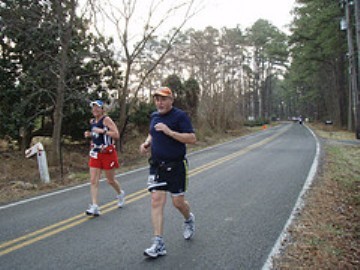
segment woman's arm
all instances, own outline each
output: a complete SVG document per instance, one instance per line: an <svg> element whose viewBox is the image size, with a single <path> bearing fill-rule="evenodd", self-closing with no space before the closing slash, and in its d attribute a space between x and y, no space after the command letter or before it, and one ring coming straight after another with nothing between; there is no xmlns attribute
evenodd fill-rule
<svg viewBox="0 0 360 270"><path fill-rule="evenodd" d="M104 125L108 128L107 132L104 128L102 134L104 134L108 135L114 139L118 140L120 136L118 129L116 125L112 119L108 116L106 116L104 120Z"/></svg>

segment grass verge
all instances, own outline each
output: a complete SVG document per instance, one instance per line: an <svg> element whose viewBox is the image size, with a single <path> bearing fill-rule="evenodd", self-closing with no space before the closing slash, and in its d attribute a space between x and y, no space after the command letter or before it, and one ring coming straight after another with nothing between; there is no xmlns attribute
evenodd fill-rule
<svg viewBox="0 0 360 270"><path fill-rule="evenodd" d="M347 132L322 129L318 126L313 126L317 134L326 139L323 149L325 155L320 171L311 188L306 195L304 207L289 229L289 238L282 251L274 260L273 269L360 269L360 246L359 242L360 230L360 221L359 217L360 209L360 145L351 146L331 143L334 137L340 140L346 140L352 136Z"/></svg>

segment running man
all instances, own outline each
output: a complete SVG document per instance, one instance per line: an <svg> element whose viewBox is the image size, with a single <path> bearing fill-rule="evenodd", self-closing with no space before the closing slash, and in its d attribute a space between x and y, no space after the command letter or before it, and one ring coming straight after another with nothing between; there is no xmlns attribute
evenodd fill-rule
<svg viewBox="0 0 360 270"><path fill-rule="evenodd" d="M164 209L167 196L167 192L171 193L172 202L175 208L181 213L184 218L184 227L183 236L187 241L193 236L195 229L195 216L190 210L190 205L185 199L185 193L187 189L188 179L187 171L188 167L188 163L186 157L186 144L194 144L197 140L190 120L185 112L173 106L174 98L171 90L167 87L162 87L157 89L154 95L154 99L157 110L151 116L150 128L148 136L144 143L140 145L140 153L145 154L151 152L149 176L148 181L148 189L151 193L151 217L153 229L153 243L150 248L144 250L144 255L154 258L159 256L166 255L166 251L163 237Z"/></svg>

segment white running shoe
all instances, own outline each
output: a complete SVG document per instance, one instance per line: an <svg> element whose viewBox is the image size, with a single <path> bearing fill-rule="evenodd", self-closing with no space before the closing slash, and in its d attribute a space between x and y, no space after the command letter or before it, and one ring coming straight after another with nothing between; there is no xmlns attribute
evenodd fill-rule
<svg viewBox="0 0 360 270"><path fill-rule="evenodd" d="M125 193L122 189L121 192L118 196L117 194L118 203L117 204L119 208L123 207L125 203Z"/></svg>
<svg viewBox="0 0 360 270"><path fill-rule="evenodd" d="M194 235L195 231L195 215L192 213L190 213L190 218L184 222L184 230L183 235L186 240L188 240Z"/></svg>
<svg viewBox="0 0 360 270"><path fill-rule="evenodd" d="M94 204L90 204L89 207L90 208L86 210L86 215L95 216L99 216L100 214L100 209L98 205Z"/></svg>
<svg viewBox="0 0 360 270"><path fill-rule="evenodd" d="M163 238L155 237L153 241L153 242L152 246L144 251L144 255L153 258L157 258L158 256L162 256L166 255L167 252L166 251L164 241L161 239Z"/></svg>

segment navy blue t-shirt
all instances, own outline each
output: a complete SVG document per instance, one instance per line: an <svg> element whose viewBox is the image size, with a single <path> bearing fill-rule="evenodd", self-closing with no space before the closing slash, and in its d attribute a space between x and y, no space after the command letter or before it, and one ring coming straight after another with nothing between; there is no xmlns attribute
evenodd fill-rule
<svg viewBox="0 0 360 270"><path fill-rule="evenodd" d="M187 114L183 111L175 107L173 107L169 112L165 114L161 114L157 112L152 113L151 117L150 128L150 134L152 137L151 149L152 159L158 161L167 161L165 162L177 161L185 157L186 151L186 144L180 142L172 138L161 131L156 131L154 127L157 123L163 123L167 125L171 130L181 133L194 133L194 131L190 119Z"/></svg>

